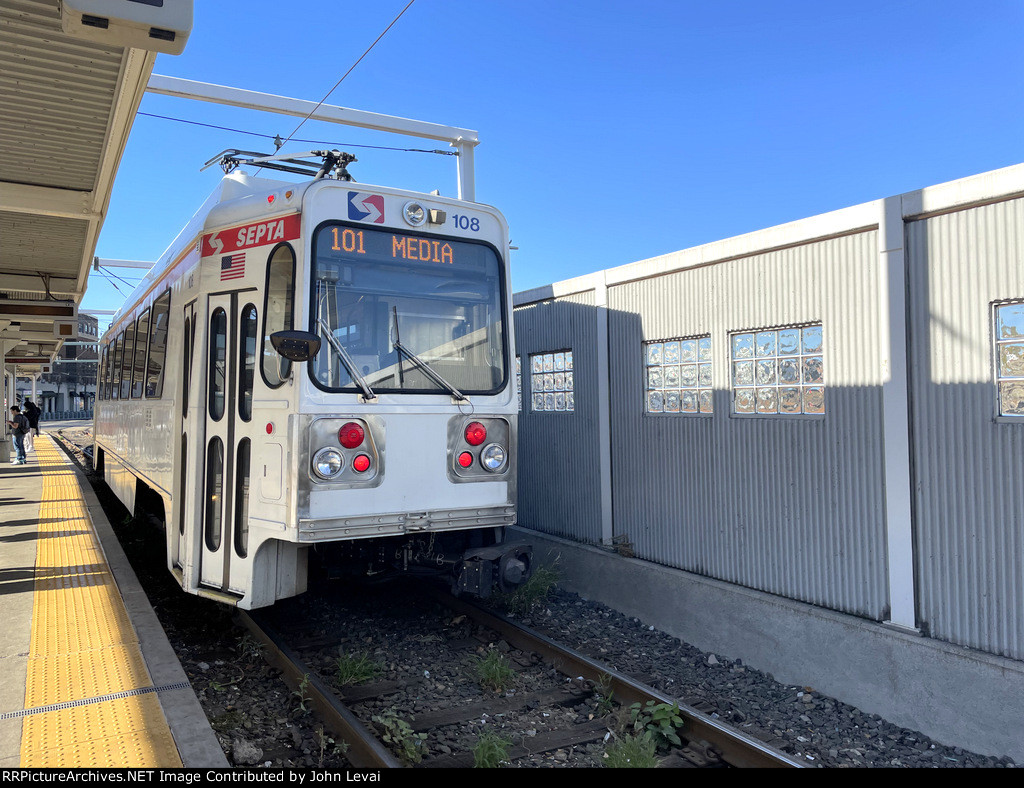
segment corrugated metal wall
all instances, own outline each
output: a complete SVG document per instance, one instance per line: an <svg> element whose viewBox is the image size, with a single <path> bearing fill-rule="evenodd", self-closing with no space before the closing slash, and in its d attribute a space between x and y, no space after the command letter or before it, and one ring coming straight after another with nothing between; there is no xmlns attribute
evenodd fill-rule
<svg viewBox="0 0 1024 788"><path fill-rule="evenodd" d="M531 414L525 384L520 463L520 522L528 527L590 543L610 538L629 543L641 559L894 625L919 628L924 635L1006 657L1024 660L1024 418L998 416L994 304L1024 302L1024 165L934 187L837 213L625 266L516 296L517 339L526 371L530 352L571 348L576 356L576 414ZM813 418L732 416L730 333L820 323L824 339L825 416ZM711 335L714 415L645 414L645 342ZM598 407L608 407L608 461L601 465ZM598 374L608 380L607 406L593 397ZM610 478L611 496L601 500L600 471ZM594 347L607 320L607 348ZM577 293L540 301L548 293Z"/></svg>
<svg viewBox="0 0 1024 788"><path fill-rule="evenodd" d="M881 451L879 280L876 232L862 233L608 287L614 520L616 534L627 537L639 557L754 588L876 619L885 618L887 605ZM738 418L730 416L730 332L818 321L823 325L826 418ZM714 415L644 414L643 341L710 333L713 341Z"/></svg>
<svg viewBox="0 0 1024 788"><path fill-rule="evenodd" d="M593 291L528 305L515 310L516 351L522 362L522 409L519 420L518 488L518 519L521 524L556 535L588 543L599 543L601 534L597 383L598 379L597 314ZM531 405L529 354L566 350L574 353L574 412L532 412Z"/></svg>
<svg viewBox="0 0 1024 788"><path fill-rule="evenodd" d="M1024 423L996 420L992 309L993 301L1024 298L1024 200L1015 199L907 223L912 418L915 465L915 544L919 618L922 628L936 638L1024 660Z"/></svg>

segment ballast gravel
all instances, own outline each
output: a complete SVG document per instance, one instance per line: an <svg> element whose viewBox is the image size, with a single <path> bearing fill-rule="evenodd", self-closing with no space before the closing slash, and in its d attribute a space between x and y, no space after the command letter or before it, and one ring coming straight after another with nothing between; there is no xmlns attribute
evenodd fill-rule
<svg viewBox="0 0 1024 788"><path fill-rule="evenodd" d="M989 757L937 742L919 732L905 729L806 687L781 684L767 674L736 662L699 650L640 621L556 588L543 605L518 620L526 625L719 720L764 741L812 767L837 768L864 767L946 767L1015 768L1012 759Z"/></svg>

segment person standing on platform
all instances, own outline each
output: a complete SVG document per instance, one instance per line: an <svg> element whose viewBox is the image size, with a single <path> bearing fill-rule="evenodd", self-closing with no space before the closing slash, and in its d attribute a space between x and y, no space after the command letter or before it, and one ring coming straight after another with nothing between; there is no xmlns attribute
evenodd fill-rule
<svg viewBox="0 0 1024 788"><path fill-rule="evenodd" d="M22 415L18 406L10 407L11 417L8 421L8 425L11 429L16 451L16 458L13 464L18 465L23 465L27 462L24 439L30 428L28 420L24 415Z"/></svg>
<svg viewBox="0 0 1024 788"><path fill-rule="evenodd" d="M39 430L38 426L41 413L40 409L34 402L26 399L23 404L23 411L35 436L39 436Z"/></svg>

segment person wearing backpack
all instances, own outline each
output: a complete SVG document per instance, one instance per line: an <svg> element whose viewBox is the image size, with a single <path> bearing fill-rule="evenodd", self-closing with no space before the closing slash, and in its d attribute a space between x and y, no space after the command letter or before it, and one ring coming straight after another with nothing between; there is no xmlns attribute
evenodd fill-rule
<svg viewBox="0 0 1024 788"><path fill-rule="evenodd" d="M39 430L38 426L41 413L40 408L34 402L26 399L23 403L23 414L28 420L30 429L35 436L39 436Z"/></svg>
<svg viewBox="0 0 1024 788"><path fill-rule="evenodd" d="M18 465L25 465L27 461L24 439L29 430L29 423L26 417L22 415L18 406L10 406L11 417L7 423L12 431L16 452L16 458L13 464Z"/></svg>

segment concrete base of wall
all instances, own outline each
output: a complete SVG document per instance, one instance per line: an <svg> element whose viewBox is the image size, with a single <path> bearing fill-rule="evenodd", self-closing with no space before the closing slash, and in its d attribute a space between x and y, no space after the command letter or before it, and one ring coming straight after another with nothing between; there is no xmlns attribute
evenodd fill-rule
<svg viewBox="0 0 1024 788"><path fill-rule="evenodd" d="M795 686L807 686L908 729L920 731L941 743L996 757L1006 756L1024 763L1024 663L933 640L858 618L635 559L597 547L585 546L517 527L516 536L533 543L535 560L548 566L557 556L562 588L643 621L698 648L743 663Z"/></svg>

